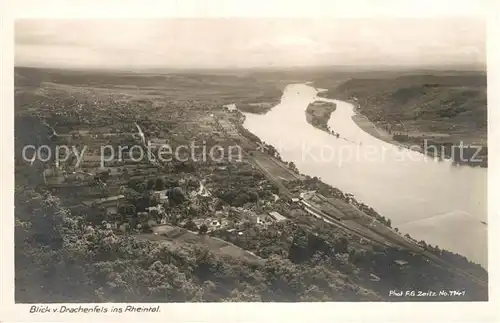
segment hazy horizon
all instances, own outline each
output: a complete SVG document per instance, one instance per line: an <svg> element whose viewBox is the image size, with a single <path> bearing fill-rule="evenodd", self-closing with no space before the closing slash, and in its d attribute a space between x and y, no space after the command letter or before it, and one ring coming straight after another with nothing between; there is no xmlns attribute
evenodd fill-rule
<svg viewBox="0 0 500 323"><path fill-rule="evenodd" d="M15 66L31 67L87 69L226 69L308 67L345 67L384 68L408 66L414 68L457 66L486 66L485 43L485 22L479 19L459 18L397 19L254 19L218 18L214 19L110 20L18 20L15 24Z"/></svg>

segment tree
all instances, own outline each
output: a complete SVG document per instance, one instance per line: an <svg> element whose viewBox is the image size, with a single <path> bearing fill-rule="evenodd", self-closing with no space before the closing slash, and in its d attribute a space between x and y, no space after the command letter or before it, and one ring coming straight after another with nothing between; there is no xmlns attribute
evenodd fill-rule
<svg viewBox="0 0 500 323"><path fill-rule="evenodd" d="M199 233L201 235L203 235L207 233L208 231L208 226L206 224L202 224L199 228L198 234Z"/></svg>
<svg viewBox="0 0 500 323"><path fill-rule="evenodd" d="M357 254L356 253L355 249L351 249L349 253L349 254L348 258L349 262L354 262L356 259Z"/></svg>
<svg viewBox="0 0 500 323"><path fill-rule="evenodd" d="M165 189L165 183L163 179L161 178L157 178L155 182L154 189L158 191L161 191Z"/></svg>
<svg viewBox="0 0 500 323"><path fill-rule="evenodd" d="M174 202L176 204L181 204L184 202L185 198L185 196L181 188L180 187L176 187L170 190L169 190L168 194L169 200Z"/></svg>
<svg viewBox="0 0 500 323"><path fill-rule="evenodd" d="M146 223L142 224L142 231L147 233L151 233L153 232L152 228L147 221Z"/></svg>
<svg viewBox="0 0 500 323"><path fill-rule="evenodd" d="M289 162L288 166L289 166L290 169L294 172L298 173L298 169L295 164L294 162Z"/></svg>
<svg viewBox="0 0 500 323"><path fill-rule="evenodd" d="M347 253L348 251L348 242L346 238L342 237L336 241L334 248L336 253Z"/></svg>
<svg viewBox="0 0 500 323"><path fill-rule="evenodd" d="M140 188L139 187L139 186L142 182L142 180L138 179L131 179L128 183L128 187L138 192Z"/></svg>
<svg viewBox="0 0 500 323"><path fill-rule="evenodd" d="M138 185L137 190L139 193L143 193L147 191L147 187L146 183L142 182Z"/></svg>
<svg viewBox="0 0 500 323"><path fill-rule="evenodd" d="M110 168L105 171L101 171L97 173L94 177L95 181L100 181L104 183L106 183L110 176L111 172Z"/></svg>
<svg viewBox="0 0 500 323"><path fill-rule="evenodd" d="M151 190L153 189L155 185L155 181L152 179L148 179L147 184L147 190Z"/></svg>
<svg viewBox="0 0 500 323"><path fill-rule="evenodd" d="M198 231L199 229L197 225L191 220L189 220L184 226L185 229L192 231Z"/></svg>

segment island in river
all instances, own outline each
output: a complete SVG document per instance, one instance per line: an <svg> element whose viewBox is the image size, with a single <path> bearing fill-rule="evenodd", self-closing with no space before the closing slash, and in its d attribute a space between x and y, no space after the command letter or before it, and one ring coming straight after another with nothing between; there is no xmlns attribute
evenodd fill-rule
<svg viewBox="0 0 500 323"><path fill-rule="evenodd" d="M336 104L332 102L314 101L308 105L305 111L306 118L307 122L317 128L325 131L332 134L335 134L333 130L328 126L328 122L332 113L336 108Z"/></svg>

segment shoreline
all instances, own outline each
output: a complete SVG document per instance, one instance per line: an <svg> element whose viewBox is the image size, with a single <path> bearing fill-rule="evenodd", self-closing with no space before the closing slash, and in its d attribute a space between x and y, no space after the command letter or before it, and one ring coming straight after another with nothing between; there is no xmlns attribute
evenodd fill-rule
<svg viewBox="0 0 500 323"><path fill-rule="evenodd" d="M437 145L438 150L436 154L424 150L420 144L413 142L404 142L393 139L393 136L386 131L380 128L365 115L360 112L358 101L345 97L340 96L332 97L328 89L318 90L317 97L332 100L340 100L353 105L353 110L355 114L352 119L361 130L378 139L401 148L415 151L434 159L439 159L442 161L448 161L452 162L454 166L468 166L473 168L477 167L487 169L488 167L487 155L478 155L478 157L485 157L485 160L474 162L467 159L462 161L453 159L441 150L441 147L445 147L445 145ZM428 140L432 140L432 138L422 138Z"/></svg>
<svg viewBox="0 0 500 323"><path fill-rule="evenodd" d="M330 98L326 96L320 96L319 93L327 91L318 91L318 97L326 99L343 101L353 105L353 112L355 113L351 118L356 125L363 131L371 136L390 144L402 148L410 150L419 152L423 154L425 153L421 150L412 149L403 143L393 139L392 135L390 135L387 131L380 129L366 116L359 112L358 108L356 106L357 103L350 100L342 100L334 98ZM434 156L427 154L430 157L434 157Z"/></svg>
<svg viewBox="0 0 500 323"><path fill-rule="evenodd" d="M398 141L393 139L391 135L385 131L380 129L371 121L364 115L356 111L354 112L357 113L351 117L353 121L361 130L370 135L380 140L393 145L399 148L405 149L417 152L423 154L421 155L426 155L431 158L441 158L441 156L434 156L429 153L425 153L422 149L413 149L407 145Z"/></svg>
<svg viewBox="0 0 500 323"><path fill-rule="evenodd" d="M454 164L459 166L478 167L487 169L487 165L482 164L472 164L469 162L464 161L462 162L453 160L449 157L445 155L441 155L439 152L435 155L423 149L417 144L406 144L396 140L386 131L378 128L377 126L364 115L358 111L358 110L355 106L353 110L356 114L352 116L352 119L357 126L363 131L368 134L378 139L395 146L401 148L417 152L430 158L439 159L446 161L446 160L450 161ZM351 104L355 105L356 104L350 101L345 101ZM417 149L413 149L410 147L420 147Z"/></svg>

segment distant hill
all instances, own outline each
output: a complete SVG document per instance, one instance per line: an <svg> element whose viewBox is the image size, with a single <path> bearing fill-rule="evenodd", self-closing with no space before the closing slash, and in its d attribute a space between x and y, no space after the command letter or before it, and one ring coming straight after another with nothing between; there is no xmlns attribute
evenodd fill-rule
<svg viewBox="0 0 500 323"><path fill-rule="evenodd" d="M192 100L200 102L209 102L216 101L222 104L230 104L235 103L243 105L266 103L279 103L284 85L275 79L257 79L253 76L232 74L196 74L188 72L172 74L144 73L109 71L92 71L44 69L21 67L16 67L14 80L16 91L16 106L46 97L43 90L49 88L52 92L54 89L77 93L91 90L97 93L104 93L117 92L135 95L141 90L141 96L156 97L163 99L186 102Z"/></svg>
<svg viewBox="0 0 500 323"><path fill-rule="evenodd" d="M414 75L389 78L371 78L351 79L328 91L327 96L347 99L355 97L359 100L361 113L365 115L372 121L378 122L411 121L441 121L445 127L439 130L451 130L445 126L450 123L472 130L486 129L487 109L486 74L458 74L456 75ZM427 122L421 122L424 129Z"/></svg>
<svg viewBox="0 0 500 323"><path fill-rule="evenodd" d="M337 99L350 101L355 104L358 113L363 115L376 126L377 132L369 132L383 140L406 145L418 145L422 147L425 143L439 147L444 147L445 155L460 163L487 166L487 80L485 72L475 71L423 71L414 73L386 72L352 75L347 80L333 76L316 79L314 85L326 90L319 95ZM472 157L468 157L463 160L457 160L457 154L453 155L454 147L461 144L473 147L481 146L479 160L472 161ZM465 156L475 156L476 148L466 148ZM357 123L365 131L371 127ZM361 119L355 118L356 123Z"/></svg>
<svg viewBox="0 0 500 323"><path fill-rule="evenodd" d="M396 75L392 74L388 75L352 78L339 84L330 84L323 79L316 85L329 89L323 95L333 98L342 99L356 99L359 104L359 111L373 122L381 124L396 124L401 123L422 132L442 132L453 135L460 135L475 139L486 136L487 122L487 87L486 74L479 72L439 72L435 74Z"/></svg>

